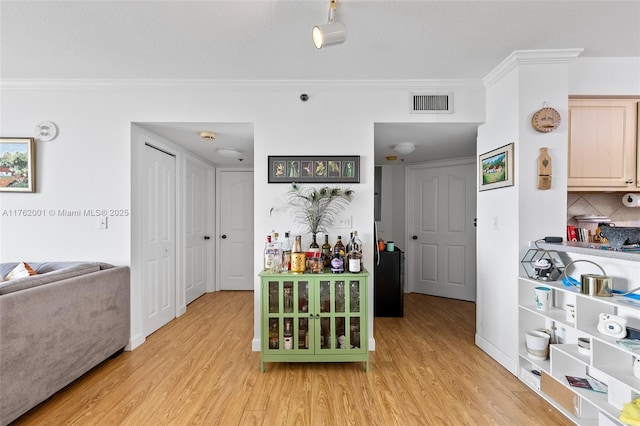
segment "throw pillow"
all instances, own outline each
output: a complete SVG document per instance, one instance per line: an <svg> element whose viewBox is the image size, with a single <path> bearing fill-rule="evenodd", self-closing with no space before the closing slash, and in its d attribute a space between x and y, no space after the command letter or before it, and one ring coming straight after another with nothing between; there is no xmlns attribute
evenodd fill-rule
<svg viewBox="0 0 640 426"><path fill-rule="evenodd" d="M37 275L36 271L30 266L25 262L21 262L5 277L4 281L8 281L12 279L26 277L34 275Z"/></svg>

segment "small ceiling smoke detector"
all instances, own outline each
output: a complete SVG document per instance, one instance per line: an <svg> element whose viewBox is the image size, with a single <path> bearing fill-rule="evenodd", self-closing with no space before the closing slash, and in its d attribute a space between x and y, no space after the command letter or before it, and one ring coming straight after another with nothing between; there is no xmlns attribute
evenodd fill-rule
<svg viewBox="0 0 640 426"><path fill-rule="evenodd" d="M215 139L216 138L216 134L212 132L207 131L204 131L200 132L200 138L206 141L211 141Z"/></svg>

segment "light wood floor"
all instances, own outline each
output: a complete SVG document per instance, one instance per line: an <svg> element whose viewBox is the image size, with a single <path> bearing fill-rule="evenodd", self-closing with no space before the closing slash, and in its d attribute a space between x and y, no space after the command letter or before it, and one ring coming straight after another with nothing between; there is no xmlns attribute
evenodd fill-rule
<svg viewBox="0 0 640 426"><path fill-rule="evenodd" d="M253 292L221 292L207 294L189 305L187 313L148 337L143 345L101 365L17 421L21 425L266 425L570 425L569 421L507 371L474 345L475 307L472 303L414 294L405 296L405 318L375 318L376 351L371 353L371 372L365 373L362 363L266 364L266 373L260 373L259 353L250 351L253 326Z"/></svg>

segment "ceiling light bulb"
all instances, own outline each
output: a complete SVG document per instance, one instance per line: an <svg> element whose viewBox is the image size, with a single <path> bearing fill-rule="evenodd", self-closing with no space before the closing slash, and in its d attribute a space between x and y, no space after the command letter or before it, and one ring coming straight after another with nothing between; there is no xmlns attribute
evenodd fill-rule
<svg viewBox="0 0 640 426"><path fill-rule="evenodd" d="M416 148L415 144L410 142L401 142L393 147L393 150L397 153L403 155L405 155L413 152Z"/></svg>
<svg viewBox="0 0 640 426"><path fill-rule="evenodd" d="M225 148L220 148L215 151L221 156L227 158L237 159L238 158L242 155L241 151L235 149Z"/></svg>
<svg viewBox="0 0 640 426"><path fill-rule="evenodd" d="M312 37L314 45L317 49L330 45L342 43L346 40L346 27L343 23L334 22L324 25L314 26L312 32Z"/></svg>

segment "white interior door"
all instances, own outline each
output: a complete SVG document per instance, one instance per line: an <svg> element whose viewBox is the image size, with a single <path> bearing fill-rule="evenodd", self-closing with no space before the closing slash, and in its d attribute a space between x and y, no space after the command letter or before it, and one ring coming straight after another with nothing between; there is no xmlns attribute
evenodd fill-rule
<svg viewBox="0 0 640 426"><path fill-rule="evenodd" d="M407 168L407 226L409 238L407 247L408 277L415 292L451 298L474 301L476 297L475 254L475 228L474 223L476 204L476 162L470 163L449 162L445 164Z"/></svg>
<svg viewBox="0 0 640 426"><path fill-rule="evenodd" d="M207 266L206 262L208 257L209 239L207 232L207 175L208 167L187 158L185 170L185 221L184 225L185 235L185 300L187 305L205 293L207 285Z"/></svg>
<svg viewBox="0 0 640 426"><path fill-rule="evenodd" d="M146 143L143 152L143 193L144 200L142 209L144 218L142 236L143 245L142 252L142 270L143 294L145 298L145 336L149 335L176 317L176 305L175 301L176 283L175 271L176 265L175 212L175 196L176 168L174 156L152 146Z"/></svg>
<svg viewBox="0 0 640 426"><path fill-rule="evenodd" d="M217 183L218 204L220 208L220 218L218 228L218 266L220 290L253 290L254 277L253 272L253 247L254 242L253 233L253 171L219 171Z"/></svg>

